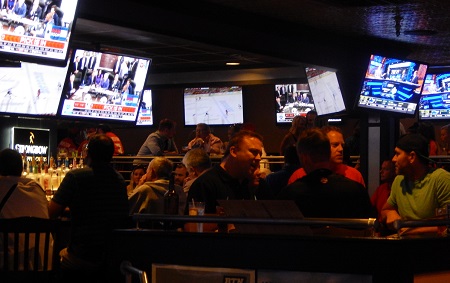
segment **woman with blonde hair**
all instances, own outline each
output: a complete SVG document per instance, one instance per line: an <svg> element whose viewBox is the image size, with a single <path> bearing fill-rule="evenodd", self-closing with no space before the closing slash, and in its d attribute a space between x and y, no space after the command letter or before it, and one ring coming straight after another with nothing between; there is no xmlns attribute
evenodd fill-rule
<svg viewBox="0 0 450 283"><path fill-rule="evenodd" d="M136 165L131 172L130 181L129 185L127 187L127 192L128 196L130 196L135 188L136 188L139 182L142 177L146 172L146 168L145 167L141 165Z"/></svg>

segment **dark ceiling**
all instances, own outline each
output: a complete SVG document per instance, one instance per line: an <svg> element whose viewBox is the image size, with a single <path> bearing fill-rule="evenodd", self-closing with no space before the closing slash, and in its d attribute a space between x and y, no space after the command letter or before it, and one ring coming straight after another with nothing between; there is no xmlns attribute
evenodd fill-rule
<svg viewBox="0 0 450 283"><path fill-rule="evenodd" d="M243 0L165 1L133 0L122 2L80 0L79 16L73 36L73 44L119 51L126 51L153 59L152 73L164 73L224 70L226 61L240 61L242 68L257 68L298 66L302 64L314 64L333 67L335 63L357 53L384 52L428 63L432 65L450 65L450 1L444 0L400 0L396 1L372 0L286 0L279 1L261 0Z"/></svg>

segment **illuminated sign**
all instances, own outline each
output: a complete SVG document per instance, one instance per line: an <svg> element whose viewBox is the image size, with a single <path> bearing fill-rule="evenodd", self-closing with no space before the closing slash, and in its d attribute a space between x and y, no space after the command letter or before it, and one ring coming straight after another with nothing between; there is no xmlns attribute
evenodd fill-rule
<svg viewBox="0 0 450 283"><path fill-rule="evenodd" d="M48 156L49 152L50 132L48 129L22 128L17 127L13 127L11 136L12 138L12 148L17 151L21 154L31 155L35 155Z"/></svg>

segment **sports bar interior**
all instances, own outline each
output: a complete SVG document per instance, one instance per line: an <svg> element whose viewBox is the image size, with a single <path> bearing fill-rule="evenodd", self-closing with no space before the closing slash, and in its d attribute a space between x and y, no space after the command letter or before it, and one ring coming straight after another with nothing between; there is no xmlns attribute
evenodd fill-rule
<svg viewBox="0 0 450 283"><path fill-rule="evenodd" d="M450 73L450 2L434 0L307 0L297 1L243 0L155 1L134 0L118 2L78 0L68 46L70 51L64 61L71 65L76 49L141 58L149 62L141 90L151 90L151 125L138 125L135 121L86 116L64 115L64 98L70 75L66 71L63 85L59 86L58 109L54 115L35 113L28 109L22 113L11 112L11 91L0 84L0 149L12 148L13 128L40 129L49 132L47 159L58 156L57 146L69 128L87 128L106 123L121 140L124 150L122 155L113 157L112 165L129 181L131 169L137 153L149 134L157 130L160 119L169 118L177 123L175 139L178 149L184 148L195 135L196 123L186 123L185 88L208 88L238 86L242 87L242 123L251 124L256 132L262 135L269 168L273 173L282 168L283 158L279 150L282 138L289 130L291 122L276 120L275 85L308 85L307 67L336 73L345 110L317 116L323 123L339 127L344 137L350 137L357 126L360 132L359 154L351 157L352 165L358 165L370 197L380 184L380 167L383 160L392 158L397 140L403 131L425 121L432 124L438 141L441 127L450 124L450 113L441 116L419 111L419 94L412 111L391 111L383 106L369 107L361 104L362 87L373 55L426 65L421 84L427 84L426 76ZM198 279L203 272L220 273L223 282L318 282L328 280L335 282L448 282L450 278L450 248L448 235L381 236L375 232L378 221L361 219L350 222L326 219L324 226L336 226L315 235L300 232L258 233L185 232L144 229L139 227L139 217L134 217L136 227L114 231L111 241L109 268L118 272L117 282L125 282L129 278L143 282L142 273L152 282L168 282L161 278L181 272ZM23 62L0 49L0 76L6 73L1 70ZM228 141L229 123L210 125L214 135ZM448 168L449 158L439 155L431 158L440 166ZM69 218L62 225L62 242L67 243ZM71 0L39 2L47 6ZM204 223L225 221L210 216ZM439 223L445 227L450 224L448 216ZM279 225L273 218L263 225ZM181 216L173 221L188 221L188 217ZM181 155L171 158L176 163L181 161ZM213 157L212 162L219 162L221 157ZM446 102L450 110L450 97ZM229 273L237 272L234 278Z"/></svg>

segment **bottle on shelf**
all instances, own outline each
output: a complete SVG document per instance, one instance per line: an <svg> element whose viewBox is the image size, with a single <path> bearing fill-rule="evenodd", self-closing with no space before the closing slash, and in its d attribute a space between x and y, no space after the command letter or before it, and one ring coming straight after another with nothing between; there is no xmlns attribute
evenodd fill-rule
<svg viewBox="0 0 450 283"><path fill-rule="evenodd" d="M48 164L46 164L44 165L44 169L43 184L43 188L45 191L47 196L52 195L51 186L51 177L49 173L49 168Z"/></svg>

